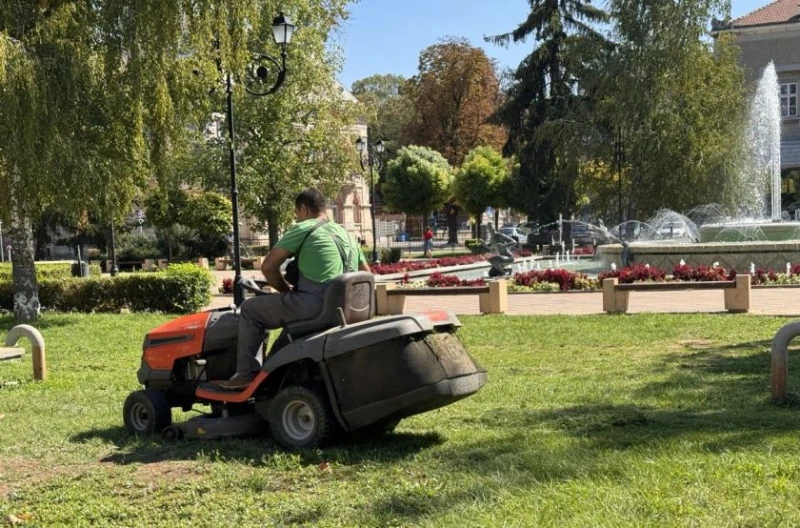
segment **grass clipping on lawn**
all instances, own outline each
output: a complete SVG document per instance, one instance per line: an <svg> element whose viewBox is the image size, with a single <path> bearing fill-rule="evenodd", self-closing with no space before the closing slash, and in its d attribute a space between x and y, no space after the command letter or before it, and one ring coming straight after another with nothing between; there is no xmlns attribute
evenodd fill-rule
<svg viewBox="0 0 800 528"><path fill-rule="evenodd" d="M46 383L30 382L30 359L0 363L0 522L42 526L88 525L115 526L479 526L800 526L800 403L777 407L769 401L769 349L772 336L788 319L749 316L643 314L630 316L464 317L460 334L470 351L489 371L489 383L478 394L453 405L403 421L394 435L362 439L323 449L289 453L276 448L269 438L165 443L158 438L131 438L122 428L121 409L126 395L135 388L143 334L169 318L162 315L46 315L39 324L47 342L49 377ZM800 388L800 368L790 371L789 390ZM6 317L0 324L6 331L13 323Z"/></svg>

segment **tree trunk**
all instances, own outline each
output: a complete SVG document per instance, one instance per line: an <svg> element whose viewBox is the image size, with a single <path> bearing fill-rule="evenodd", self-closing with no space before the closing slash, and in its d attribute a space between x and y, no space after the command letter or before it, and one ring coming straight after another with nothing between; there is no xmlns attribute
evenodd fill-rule
<svg viewBox="0 0 800 528"><path fill-rule="evenodd" d="M494 225L496 229L499 229L499 209L495 208L494 213Z"/></svg>
<svg viewBox="0 0 800 528"><path fill-rule="evenodd" d="M454 204L450 204L447 209L448 229L448 244L458 245L458 221L459 207Z"/></svg>
<svg viewBox="0 0 800 528"><path fill-rule="evenodd" d="M173 262L173 237L171 228L167 228L164 232L164 235L167 243L168 249L168 261Z"/></svg>
<svg viewBox="0 0 800 528"><path fill-rule="evenodd" d="M38 289L35 272L33 234L31 219L22 216L14 205L12 198L11 225L8 231L8 237L12 250L11 260L12 264L12 274L14 298L14 312L16 323L29 323L37 320L40 308Z"/></svg>
<svg viewBox="0 0 800 528"><path fill-rule="evenodd" d="M271 210L267 210L267 223L268 231L269 245L270 251L278 241L278 225L277 216L275 212Z"/></svg>

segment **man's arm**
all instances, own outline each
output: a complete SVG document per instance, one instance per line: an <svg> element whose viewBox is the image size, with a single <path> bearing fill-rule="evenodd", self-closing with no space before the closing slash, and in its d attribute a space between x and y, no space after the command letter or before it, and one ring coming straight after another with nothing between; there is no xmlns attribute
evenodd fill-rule
<svg viewBox="0 0 800 528"><path fill-rule="evenodd" d="M359 265L359 270L362 271L371 272L370 266L365 262L360 262Z"/></svg>
<svg viewBox="0 0 800 528"><path fill-rule="evenodd" d="M284 261L291 257L291 253L286 250L279 247L274 247L267 255L261 266L261 270L269 285L280 292L287 292L292 289L281 273L280 267Z"/></svg>

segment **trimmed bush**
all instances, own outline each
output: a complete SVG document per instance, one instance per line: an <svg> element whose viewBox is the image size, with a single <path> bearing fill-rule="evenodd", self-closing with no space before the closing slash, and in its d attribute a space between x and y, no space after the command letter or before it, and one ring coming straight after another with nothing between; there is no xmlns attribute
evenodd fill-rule
<svg viewBox="0 0 800 528"><path fill-rule="evenodd" d="M208 271L192 264L169 265L166 270L150 273L123 274L116 277L93 277L86 279L67 277L42 280L39 284L39 295L41 304L44 309L56 311L99 312L118 312L123 306L135 312L155 311L169 313L188 313L201 310L210 302L213 279ZM13 290L11 281L0 281L0 308L13 310Z"/></svg>
<svg viewBox="0 0 800 528"><path fill-rule="evenodd" d="M401 258L401 248L381 248L379 255L381 264L393 264L399 262Z"/></svg>
<svg viewBox="0 0 800 528"><path fill-rule="evenodd" d="M71 277L71 262L53 262L41 261L35 263L37 281L41 281L50 279L67 278ZM0 281L12 281L12 267L11 263L0 263ZM99 265L89 265L90 275L95 276L101 275L101 270Z"/></svg>
<svg viewBox="0 0 800 528"><path fill-rule="evenodd" d="M491 248L483 241L479 239L467 239L465 242L465 246L470 250L472 254L483 254L491 252Z"/></svg>
<svg viewBox="0 0 800 528"><path fill-rule="evenodd" d="M118 262L140 262L146 259L156 259L162 256L155 240L146 235L132 234L126 234L121 236L117 244L116 255Z"/></svg>

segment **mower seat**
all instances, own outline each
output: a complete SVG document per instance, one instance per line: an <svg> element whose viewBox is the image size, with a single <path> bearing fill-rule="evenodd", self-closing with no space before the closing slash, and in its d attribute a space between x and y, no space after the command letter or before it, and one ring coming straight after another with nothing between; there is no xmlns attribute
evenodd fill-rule
<svg viewBox="0 0 800 528"><path fill-rule="evenodd" d="M316 318L292 322L286 325L285 330L293 338L298 338L313 333L325 330L342 324L339 308L343 310L345 322L351 324L368 320L375 314L374 276L370 273L361 271L344 273L329 283L324 293L322 310Z"/></svg>

